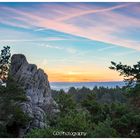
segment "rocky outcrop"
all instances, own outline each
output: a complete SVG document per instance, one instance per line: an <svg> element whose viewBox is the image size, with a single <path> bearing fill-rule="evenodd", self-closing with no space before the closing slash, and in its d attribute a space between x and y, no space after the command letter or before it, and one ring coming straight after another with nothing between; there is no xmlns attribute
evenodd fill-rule
<svg viewBox="0 0 140 140"><path fill-rule="evenodd" d="M32 119L32 120L28 127L29 129L32 128L43 128L47 127L46 124L46 113L51 114L55 113L58 111L57 106L51 95L51 91L49 83L47 74L41 69L37 69L37 66L33 64L29 64L27 61L25 56L21 54L16 54L12 56L11 61L11 74L18 83L19 83L21 87L23 87L26 93L28 101L23 103L22 104L21 106L24 112L28 113L28 114Z"/></svg>

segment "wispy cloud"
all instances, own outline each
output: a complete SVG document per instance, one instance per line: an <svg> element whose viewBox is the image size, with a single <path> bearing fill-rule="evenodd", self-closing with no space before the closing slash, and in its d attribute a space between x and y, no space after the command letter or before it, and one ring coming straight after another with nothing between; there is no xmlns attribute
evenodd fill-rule
<svg viewBox="0 0 140 140"><path fill-rule="evenodd" d="M77 50L71 47L66 47L65 45L65 47L53 45L47 44L42 44L39 46L52 49L63 50L69 53L73 54L77 53Z"/></svg>
<svg viewBox="0 0 140 140"><path fill-rule="evenodd" d="M111 46L109 47L105 47L97 50L100 52L111 49L118 47L116 46Z"/></svg>
<svg viewBox="0 0 140 140"><path fill-rule="evenodd" d="M12 16L13 17L21 17L17 20L20 22L21 21L26 23L26 26L39 27L39 29L34 29L37 31L45 29L50 29L63 32L70 34L87 38L93 40L101 41L107 43L109 43L121 46L135 49L140 50L139 43L133 42L133 40L128 39L124 37L117 35L116 33L120 33L123 32L125 36L129 31L128 28L131 28L136 27L140 28L140 21L139 19L134 17L130 17L130 16L115 12L112 10L124 9L122 8L127 8L131 9L131 6L133 6L137 3L124 3L119 5L113 6L106 8L101 7L100 9L92 10L86 10L80 9L82 10L77 10L72 7L75 11L75 14L68 13L66 16L62 16L64 14L61 14L61 18L60 16L56 17L56 19L51 19L37 15L36 15L32 12L25 12L23 9L21 12L21 10L9 7L1 7L1 10L5 12L9 12ZM94 20L88 18L88 16L88 14L97 15L98 13L98 16L94 16L100 18L99 22L98 19ZM85 29L83 24L82 28L79 24L87 20L87 24ZM84 15L87 16L87 18L83 19L76 19L76 17L80 17ZM10 19L6 19L2 22L6 24L8 22L10 26ZM19 27L23 28L22 24L18 23ZM79 21L73 22L73 17L74 18ZM72 21L69 23L65 23L66 20ZM15 22L11 23L11 26L16 23L13 23ZM59 15L59 12L57 12L57 15ZM90 23L89 27L88 23ZM58 8L59 10L59 5Z"/></svg>
<svg viewBox="0 0 140 140"><path fill-rule="evenodd" d="M47 30L47 28L38 28L34 30L35 32Z"/></svg>
<svg viewBox="0 0 140 140"><path fill-rule="evenodd" d="M59 18L56 19L56 21L63 21L68 20L72 18L74 18L85 15L89 14L93 14L97 13L106 12L118 9L126 7L131 5L133 4L127 3L126 4L122 4L114 6L107 8L100 8L95 10L91 10L83 11L77 13L77 12L74 14L66 16Z"/></svg>
<svg viewBox="0 0 140 140"><path fill-rule="evenodd" d="M8 39L0 40L2 42L46 42L57 41L68 40L70 39L56 37L46 37L46 38L32 39Z"/></svg>
<svg viewBox="0 0 140 140"><path fill-rule="evenodd" d="M120 53L115 54L115 56L123 56L133 54L138 53L136 52L138 51L135 50L131 51Z"/></svg>
<svg viewBox="0 0 140 140"><path fill-rule="evenodd" d="M24 3L23 5L19 4L12 4L0 3L0 42L1 46L9 44L12 46L11 50L15 53L21 53L26 54L29 60L45 70L49 76L49 81L92 81L115 80L122 79L117 72L111 71L108 68L111 60L126 62L126 64L132 64L139 59L140 43L140 16L139 3L123 3L118 3L50 3L35 3L29 4Z"/></svg>

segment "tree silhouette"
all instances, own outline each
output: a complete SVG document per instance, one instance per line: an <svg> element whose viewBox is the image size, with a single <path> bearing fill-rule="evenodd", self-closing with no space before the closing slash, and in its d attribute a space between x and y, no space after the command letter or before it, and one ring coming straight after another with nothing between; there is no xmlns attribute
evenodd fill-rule
<svg viewBox="0 0 140 140"><path fill-rule="evenodd" d="M128 82L128 86L127 84L128 89L130 89L128 93L128 97L130 97L130 101L134 106L139 108L140 106L140 61L138 62L136 62L138 63L132 66L124 65L122 63L116 64L115 62L111 62L112 66L109 68L115 70L121 73L120 74L120 75L124 75L125 78L123 79Z"/></svg>
<svg viewBox="0 0 140 140"><path fill-rule="evenodd" d="M133 86L134 84L139 85L140 85L140 61L138 62L136 62L138 63L132 66L124 65L122 63L116 64L115 62L111 62L112 66L110 67L109 68L113 70L115 70L121 73L119 74L124 76L124 80L128 82L128 86Z"/></svg>

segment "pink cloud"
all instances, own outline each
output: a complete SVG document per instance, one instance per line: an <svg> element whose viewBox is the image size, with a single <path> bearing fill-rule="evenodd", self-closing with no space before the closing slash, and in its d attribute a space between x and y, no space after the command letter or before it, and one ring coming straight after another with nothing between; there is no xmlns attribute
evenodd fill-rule
<svg viewBox="0 0 140 140"><path fill-rule="evenodd" d="M117 9L123 8L131 5L129 4L131 3L125 3L127 4L123 4L115 6L114 6L107 8L101 8L93 10L86 10L79 12L77 11L73 14L63 17L57 18L56 21L63 21L68 20L72 18L74 18L85 15L89 14L93 14L98 13L110 11Z"/></svg>
<svg viewBox="0 0 140 140"><path fill-rule="evenodd" d="M58 31L67 33L78 36L84 37L93 40L95 40L118 45L135 49L140 50L139 45L139 43L116 36L115 35L116 32L122 32L124 28L133 26L137 26L140 27L140 20L132 17L130 17L120 14L113 12L113 10L121 8L126 8L131 4L129 3L118 5L107 8L95 10L88 10L86 11L84 10L80 12L75 10L74 8L75 14L65 16L61 16L61 17L54 20L41 17L32 13L27 12L7 7L2 7L2 10L4 10L8 12L16 14L17 21L18 20L24 22L29 26L44 28L49 28ZM79 26L74 23L65 23L65 19L66 20L73 18L82 16L88 14L95 14L93 13L98 13L101 18L104 18L104 22L99 24L98 22L91 19L83 19L93 24L97 23L96 24L96 26L91 26L84 28ZM11 22L6 20L2 22ZM20 25L22 29L22 24ZM82 22L82 19L81 21L78 22ZM14 24L16 23L11 23Z"/></svg>

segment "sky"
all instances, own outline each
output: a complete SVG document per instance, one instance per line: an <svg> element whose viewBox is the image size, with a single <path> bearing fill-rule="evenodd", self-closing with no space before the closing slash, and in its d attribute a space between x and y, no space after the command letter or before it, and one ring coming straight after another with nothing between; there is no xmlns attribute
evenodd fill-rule
<svg viewBox="0 0 140 140"><path fill-rule="evenodd" d="M92 2L88 3L84 2L72 3L57 2L27 3L4 3L0 2L0 50L4 46L10 45L12 54L17 53L21 53L25 55L30 63L34 63L45 71L48 75L50 82L87 82L116 81L120 81L124 78L120 76L118 72L113 71L108 68L111 61L120 62L128 65L132 65L139 61L140 55L140 3L102 2Z"/></svg>

